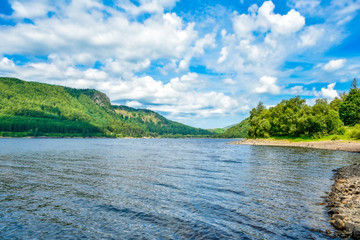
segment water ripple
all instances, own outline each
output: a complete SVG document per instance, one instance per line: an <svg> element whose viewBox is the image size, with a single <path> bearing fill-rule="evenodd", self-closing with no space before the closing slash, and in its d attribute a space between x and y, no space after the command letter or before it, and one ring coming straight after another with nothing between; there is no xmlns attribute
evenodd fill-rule
<svg viewBox="0 0 360 240"><path fill-rule="evenodd" d="M359 154L332 151L292 148L228 145L226 140L202 139L0 139L0 239L79 239L83 238L104 239L330 239L325 233L325 229L331 229L324 206L316 204L330 187L331 183L332 169L351 163L360 162Z"/></svg>

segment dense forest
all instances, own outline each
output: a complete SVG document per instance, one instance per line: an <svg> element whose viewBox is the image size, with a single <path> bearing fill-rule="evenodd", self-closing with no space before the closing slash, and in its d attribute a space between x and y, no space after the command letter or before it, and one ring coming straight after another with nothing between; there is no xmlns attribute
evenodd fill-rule
<svg viewBox="0 0 360 240"><path fill-rule="evenodd" d="M8 78L2 77L0 80L0 136L96 136L119 137L150 137L165 136L169 137L194 136L209 136L213 134L206 130L190 127L167 119L153 111L142 109L135 109L124 106L117 106L111 105L110 100L105 94L93 89L77 89L34 82L28 82L13 78Z"/></svg>
<svg viewBox="0 0 360 240"><path fill-rule="evenodd" d="M340 135L344 134L346 126L355 126L352 133L352 137L357 138L357 133L359 128L360 118L360 90L357 86L357 81L355 78L349 93L344 93L339 97L330 102L325 99L317 99L313 106L306 105L305 100L298 96L287 100L282 101L277 105L268 109L260 102L257 107L251 110L249 119L250 123L248 134L249 138L262 137L277 137L281 136L290 137L302 137L319 138L328 135L332 135L336 134Z"/></svg>

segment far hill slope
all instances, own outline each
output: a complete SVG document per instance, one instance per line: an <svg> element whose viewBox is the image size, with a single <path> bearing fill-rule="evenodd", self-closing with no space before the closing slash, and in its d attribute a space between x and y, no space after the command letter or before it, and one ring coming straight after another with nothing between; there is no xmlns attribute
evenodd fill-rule
<svg viewBox="0 0 360 240"><path fill-rule="evenodd" d="M167 119L161 115L153 111L145 109L135 109L130 107L124 106L119 106L113 105L114 110L120 117L122 119L130 123L140 127L146 131L152 133L156 133L162 135L171 135L175 134L186 135L207 135L212 134L208 131L203 129L190 127L186 125L173 121Z"/></svg>
<svg viewBox="0 0 360 240"><path fill-rule="evenodd" d="M250 126L249 118L247 118L238 124L233 126L228 129L223 133L215 135L217 136L215 137L224 138L246 138L247 136L248 128L249 130Z"/></svg>
<svg viewBox="0 0 360 240"><path fill-rule="evenodd" d="M111 105L110 100L105 94L93 89L77 89L34 82L28 82L12 78L0 78L0 134L4 136L31 136L35 135L60 136L74 135L87 136L139 137L148 136L169 136L208 135L212 134L205 130L195 128L169 120L158 114L149 110L139 110L123 106L115 106Z"/></svg>

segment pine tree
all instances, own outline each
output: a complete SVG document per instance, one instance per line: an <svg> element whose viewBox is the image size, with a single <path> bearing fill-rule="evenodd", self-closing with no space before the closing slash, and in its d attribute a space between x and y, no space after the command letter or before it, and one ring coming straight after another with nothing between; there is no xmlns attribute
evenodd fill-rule
<svg viewBox="0 0 360 240"><path fill-rule="evenodd" d="M351 85L351 89L357 89L358 87L357 80L358 79L354 78Z"/></svg>

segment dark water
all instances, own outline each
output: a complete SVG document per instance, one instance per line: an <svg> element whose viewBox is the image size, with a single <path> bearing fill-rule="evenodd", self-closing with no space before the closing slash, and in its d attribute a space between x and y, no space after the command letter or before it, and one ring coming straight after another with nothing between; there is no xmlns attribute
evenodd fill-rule
<svg viewBox="0 0 360 240"><path fill-rule="evenodd" d="M185 139L0 139L0 239L78 239L82 238L103 239L328 239L324 231L331 228L328 221L325 207L317 204L331 185L332 169L351 163L360 162L359 154L334 151L273 147L229 145L227 140Z"/></svg>

